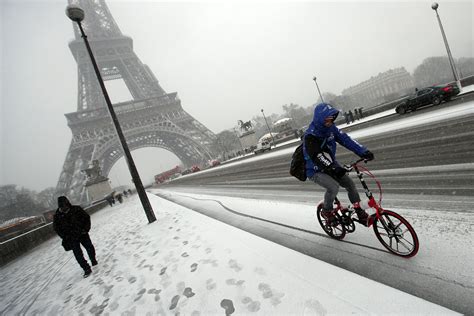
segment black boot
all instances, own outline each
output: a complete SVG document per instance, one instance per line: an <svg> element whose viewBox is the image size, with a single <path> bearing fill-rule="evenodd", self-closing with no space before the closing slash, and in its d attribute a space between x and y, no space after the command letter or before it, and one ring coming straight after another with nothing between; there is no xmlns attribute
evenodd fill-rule
<svg viewBox="0 0 474 316"><path fill-rule="evenodd" d="M366 211L361 208L355 208L356 213L358 217L359 222L365 226L368 226L368 218L369 216Z"/></svg>
<svg viewBox="0 0 474 316"><path fill-rule="evenodd" d="M89 269L84 270L84 274L83 277L86 278L92 273L92 271L89 267Z"/></svg>

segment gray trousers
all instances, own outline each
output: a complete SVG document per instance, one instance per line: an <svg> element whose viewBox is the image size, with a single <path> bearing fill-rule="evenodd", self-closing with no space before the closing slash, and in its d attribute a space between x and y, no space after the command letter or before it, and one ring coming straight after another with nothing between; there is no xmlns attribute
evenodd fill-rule
<svg viewBox="0 0 474 316"><path fill-rule="evenodd" d="M358 193L357 189L354 183L350 177L346 173L343 177L336 181L334 178L325 173L317 172L310 179L314 182L325 188L326 192L324 196L324 202L323 209L328 211L333 209L333 202L337 195L339 190L339 186L343 187L347 190L349 199L351 203L360 202L360 197Z"/></svg>

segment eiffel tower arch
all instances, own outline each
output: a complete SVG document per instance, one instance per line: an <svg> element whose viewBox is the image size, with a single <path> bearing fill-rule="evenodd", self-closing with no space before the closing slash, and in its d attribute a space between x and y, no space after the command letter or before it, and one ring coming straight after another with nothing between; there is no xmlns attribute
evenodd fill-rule
<svg viewBox="0 0 474 316"><path fill-rule="evenodd" d="M133 42L131 38L123 35L111 14L104 0L68 0L69 4L79 5L85 12L85 18L82 23L104 80L122 79L132 95L133 101L113 104L130 150L148 147L157 147L166 149L173 153L186 165L199 164L213 157L210 146L215 138L213 133L184 110L176 92L166 93L148 66L142 63L133 50ZM68 44L78 66L78 106L76 112L65 114L68 125L72 132L72 139L56 189L57 195L66 195L77 203L87 201L84 186L85 176L81 171L87 168L92 161L98 159L103 173L106 177L113 166L124 154L112 122L89 56L77 25L73 23L75 39Z"/></svg>

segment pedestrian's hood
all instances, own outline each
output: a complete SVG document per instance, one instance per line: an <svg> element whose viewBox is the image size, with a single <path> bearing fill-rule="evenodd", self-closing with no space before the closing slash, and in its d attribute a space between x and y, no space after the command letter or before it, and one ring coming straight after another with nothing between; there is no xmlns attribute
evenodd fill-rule
<svg viewBox="0 0 474 316"><path fill-rule="evenodd" d="M58 199L58 208L64 207L67 206L71 206L71 204L67 197L63 196L59 196Z"/></svg>

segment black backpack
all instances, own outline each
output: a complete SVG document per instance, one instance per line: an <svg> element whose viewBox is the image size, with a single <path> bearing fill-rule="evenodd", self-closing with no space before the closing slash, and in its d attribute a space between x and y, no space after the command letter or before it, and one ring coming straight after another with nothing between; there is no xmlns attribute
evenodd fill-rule
<svg viewBox="0 0 474 316"><path fill-rule="evenodd" d="M290 175L295 176L298 180L302 181L306 181L306 173L305 160L303 150L303 144L302 142L295 150L292 156L292 158L290 166Z"/></svg>

